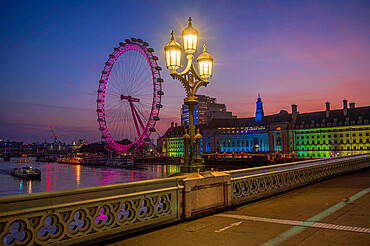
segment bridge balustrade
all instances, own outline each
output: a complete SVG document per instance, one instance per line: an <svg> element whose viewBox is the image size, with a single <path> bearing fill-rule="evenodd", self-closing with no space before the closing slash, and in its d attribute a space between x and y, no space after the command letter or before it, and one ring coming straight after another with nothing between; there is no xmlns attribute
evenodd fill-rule
<svg viewBox="0 0 370 246"><path fill-rule="evenodd" d="M366 154L307 161L223 172L209 172L152 180L67 190L4 197L0 197L0 245L43 245L48 244L67 245L98 241L118 236L172 222L195 217L229 208L234 205L245 203L317 181L370 166L370 154Z"/></svg>
<svg viewBox="0 0 370 246"><path fill-rule="evenodd" d="M302 186L348 172L358 170L370 166L370 154L361 155L338 157L326 159L304 161L270 166L237 170L227 172L231 175L232 197L232 205L236 205L249 202Z"/></svg>
<svg viewBox="0 0 370 246"><path fill-rule="evenodd" d="M47 244L68 245L75 244L109 236L114 236L133 231L179 220L181 215L180 206L180 190L179 183L175 177L153 180L128 183L59 191L38 193L26 195L9 196L0 198L0 245L43 245Z"/></svg>

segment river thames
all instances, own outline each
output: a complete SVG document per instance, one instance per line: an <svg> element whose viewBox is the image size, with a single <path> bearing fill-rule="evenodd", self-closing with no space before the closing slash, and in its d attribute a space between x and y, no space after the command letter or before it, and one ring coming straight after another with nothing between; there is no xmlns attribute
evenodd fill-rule
<svg viewBox="0 0 370 246"><path fill-rule="evenodd" d="M180 166L176 165L162 165L148 164L140 165L142 169L130 170L122 168L116 168L100 166L89 166L70 164L64 164L40 162L36 162L35 158L14 158L10 161L0 161L0 196L4 196L35 193L78 188L112 184L152 179L161 178L180 171ZM41 171L41 180L28 180L17 177L11 176L10 173L14 168L20 168L26 166L31 166L37 168Z"/></svg>

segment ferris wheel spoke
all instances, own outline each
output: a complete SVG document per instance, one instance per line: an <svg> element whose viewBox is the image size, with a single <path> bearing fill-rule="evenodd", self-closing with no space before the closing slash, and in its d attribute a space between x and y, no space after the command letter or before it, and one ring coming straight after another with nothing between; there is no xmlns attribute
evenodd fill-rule
<svg viewBox="0 0 370 246"><path fill-rule="evenodd" d="M148 71L146 71L144 66L142 66L138 72L139 76L137 78L138 82L142 80L146 80L151 78L152 77L152 73Z"/></svg>
<svg viewBox="0 0 370 246"><path fill-rule="evenodd" d="M123 85L124 89L126 94L129 95L131 94L131 88L134 83L133 78L131 72L132 72L130 67L127 67L120 73L124 74L124 75L120 77L122 78L120 83Z"/></svg>
<svg viewBox="0 0 370 246"><path fill-rule="evenodd" d="M133 94L134 96L140 98L140 99L146 97L150 97L152 100L153 96L153 92L150 90L141 90L140 93L137 93L137 92Z"/></svg>
<svg viewBox="0 0 370 246"><path fill-rule="evenodd" d="M134 92L140 89L147 88L151 88L152 82L148 79L149 77L148 75L147 78L144 78L139 80L133 85L131 89L132 91L133 92ZM150 86L147 86L148 85Z"/></svg>
<svg viewBox="0 0 370 246"><path fill-rule="evenodd" d="M140 113L141 111L144 116L147 115L149 116L151 112L151 104L147 104L141 103L139 104L140 108Z"/></svg>
<svg viewBox="0 0 370 246"><path fill-rule="evenodd" d="M122 90L124 93L127 92L127 84L129 80L129 77L128 79L126 70L124 68L124 62L119 61L117 72L117 83L121 85L119 86L123 89Z"/></svg>
<svg viewBox="0 0 370 246"><path fill-rule="evenodd" d="M133 88L132 87L132 91L131 89L132 94L138 94L142 92L140 91L148 92L146 91L152 90L154 89L143 86L137 86ZM148 84L150 83L145 83Z"/></svg>
<svg viewBox="0 0 370 246"><path fill-rule="evenodd" d="M109 86L110 85L117 93L121 93L122 89L118 80L117 81L117 76L113 73L110 75L114 75L110 77L112 77L111 84L107 85Z"/></svg>
<svg viewBox="0 0 370 246"><path fill-rule="evenodd" d="M121 123L126 119L124 119L124 115L128 115L127 114L126 110L127 111L126 107L121 107L118 112L118 114L115 122L116 132L116 139L123 140L124 138L123 130L127 127L129 126L125 125Z"/></svg>
<svg viewBox="0 0 370 246"><path fill-rule="evenodd" d="M127 139L131 138L132 134L132 120L130 114L130 109L128 104L125 104L125 114L122 118L123 133L122 133Z"/></svg>
<svg viewBox="0 0 370 246"><path fill-rule="evenodd" d="M143 89L139 89L135 91L132 95L149 95L153 96L153 93L151 89L147 89L141 88Z"/></svg>
<svg viewBox="0 0 370 246"><path fill-rule="evenodd" d="M140 59L142 55L141 53L135 52L135 58L133 64L133 68L132 72L136 75L135 78L136 79L137 79L139 75L138 70L138 69L143 62L143 59Z"/></svg>
<svg viewBox="0 0 370 246"><path fill-rule="evenodd" d="M128 63L129 67L129 71L128 69L130 75L130 79L133 80L134 80L134 77L136 77L132 75L136 74L134 72L134 64L135 64L137 60L136 59L135 53L134 51L130 51L129 56L130 54L130 61L132 61Z"/></svg>
<svg viewBox="0 0 370 246"><path fill-rule="evenodd" d="M118 118L120 114L120 107L115 107L107 111L106 117L110 118L109 119L107 123L107 127L108 125L109 129L112 129L111 132L112 137L116 137L117 135L117 129L118 125L117 124Z"/></svg>
<svg viewBox="0 0 370 246"><path fill-rule="evenodd" d="M124 139L124 135L123 133L124 129L126 126L122 124L122 123L124 119L123 116L127 113L125 113L127 109L125 108L121 108L121 111L118 119L117 122L119 129L118 127L118 131L117 135L121 141Z"/></svg>
<svg viewBox="0 0 370 246"><path fill-rule="evenodd" d="M147 88L149 87L149 86L146 85L150 85L150 86L151 89L152 85L152 82L148 79L144 79L139 81L131 88L133 90L131 91L136 91L140 89Z"/></svg>
<svg viewBox="0 0 370 246"><path fill-rule="evenodd" d="M141 104L138 105L138 110L137 110L142 117L143 117L145 121L148 121L148 117L146 117L150 115L150 111L147 107L143 107L143 105Z"/></svg>
<svg viewBox="0 0 370 246"><path fill-rule="evenodd" d="M120 86L118 82L116 81L114 77L113 77L111 82L107 87L109 88L107 89L112 88L112 90L107 90L109 91L116 92L114 93L121 94L123 90Z"/></svg>
<svg viewBox="0 0 370 246"><path fill-rule="evenodd" d="M106 106L105 114L111 116L112 118L112 115L115 115L118 109L117 105L115 104L111 105L110 104L109 108L107 107Z"/></svg>
<svg viewBox="0 0 370 246"><path fill-rule="evenodd" d="M113 99L115 98L119 98L120 93L117 93L119 92L108 90L110 91L106 91L106 96L105 94L106 99L108 97Z"/></svg>
<svg viewBox="0 0 370 246"><path fill-rule="evenodd" d="M133 83L131 83L131 89L132 89L136 86L138 86L139 78L141 78L142 74L144 71L145 67L149 66L148 65L148 64L143 63L143 61L139 64L138 60L139 61L138 57L135 57L133 64L134 65L130 68L132 69L131 71L137 76L133 77ZM139 54L137 54L141 56L143 55ZM142 58L141 60L143 60Z"/></svg>
<svg viewBox="0 0 370 246"><path fill-rule="evenodd" d="M118 60L117 60L112 67L111 74L110 73L112 80L112 84L114 84L115 89L121 94L123 89L120 83L120 76L118 72L120 65Z"/></svg>
<svg viewBox="0 0 370 246"><path fill-rule="evenodd" d="M149 111L152 107L152 101L148 102L140 101L140 103L139 103L142 107L147 108L148 108Z"/></svg>
<svg viewBox="0 0 370 246"><path fill-rule="evenodd" d="M138 70L137 75L138 73L137 80L137 85L141 84L143 80L147 82L151 76L151 73L148 73L148 71L146 71L145 66L141 66Z"/></svg>
<svg viewBox="0 0 370 246"><path fill-rule="evenodd" d="M144 71L143 71L139 74L141 75L137 77L137 80L135 84L135 87L140 87L144 84L148 83L150 84L152 83L151 76L152 78L152 74L147 72L145 74Z"/></svg>
<svg viewBox="0 0 370 246"><path fill-rule="evenodd" d="M119 73L120 75L119 80L120 78L120 83L122 86L123 90L125 94L128 94L129 80L128 73L127 75L127 70L125 70L124 66L124 62L122 62L120 68Z"/></svg>
<svg viewBox="0 0 370 246"><path fill-rule="evenodd" d="M115 101L111 101L113 102L108 101L108 106L106 106L106 113L112 110L112 111L116 111L120 103L121 102Z"/></svg>
<svg viewBox="0 0 370 246"><path fill-rule="evenodd" d="M118 91L122 94L123 93L126 91L124 84L123 82L122 84L122 78L121 73L120 73L116 71L120 69L119 63L118 65L118 69L114 69L114 77L113 77L115 84L115 86L117 90Z"/></svg>

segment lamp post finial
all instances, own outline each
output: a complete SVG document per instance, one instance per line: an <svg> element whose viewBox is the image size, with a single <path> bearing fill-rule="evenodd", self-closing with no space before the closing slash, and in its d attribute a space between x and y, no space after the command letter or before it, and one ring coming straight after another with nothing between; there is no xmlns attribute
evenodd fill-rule
<svg viewBox="0 0 370 246"><path fill-rule="evenodd" d="M189 21L188 25L191 26L192 26L192 18L190 16L188 20Z"/></svg>
<svg viewBox="0 0 370 246"><path fill-rule="evenodd" d="M175 40L175 36L174 38L175 34L175 33L172 29L171 36L171 40Z"/></svg>

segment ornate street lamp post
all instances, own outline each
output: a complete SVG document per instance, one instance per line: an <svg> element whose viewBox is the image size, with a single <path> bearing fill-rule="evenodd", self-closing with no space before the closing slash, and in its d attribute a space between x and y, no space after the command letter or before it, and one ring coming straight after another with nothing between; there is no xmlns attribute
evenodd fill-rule
<svg viewBox="0 0 370 246"><path fill-rule="evenodd" d="M196 72L193 61L194 57L193 55L197 50L198 31L192 27L191 18L189 17L188 27L183 30L182 34L183 38L184 50L187 55L188 62L185 70L179 73L177 71L181 66L181 58L182 48L180 44L175 41L175 33L172 31L171 41L164 46L167 68L171 70L171 77L180 81L184 87L186 92L186 97L183 102L188 106L189 112L189 125L184 136L184 153L181 163L181 172L190 172L205 171L203 157L201 157L200 144L202 136L199 133L199 128L196 135L195 133L194 114L195 105L199 102L197 97L195 96L196 92L200 86L205 86L209 83L208 78L212 77L213 57L206 52L206 45L204 44L204 49L202 54L197 59L199 74Z"/></svg>

